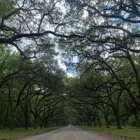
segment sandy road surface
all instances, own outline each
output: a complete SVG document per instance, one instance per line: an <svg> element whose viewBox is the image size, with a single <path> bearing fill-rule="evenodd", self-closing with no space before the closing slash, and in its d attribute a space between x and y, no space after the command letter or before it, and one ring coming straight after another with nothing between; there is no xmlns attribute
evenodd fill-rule
<svg viewBox="0 0 140 140"><path fill-rule="evenodd" d="M67 126L69 127L66 127L52 131L42 134L41 134L27 138L21 139L22 140L118 140L113 138L115 137L113 137L101 136L96 133L89 131L82 130L72 126Z"/></svg>

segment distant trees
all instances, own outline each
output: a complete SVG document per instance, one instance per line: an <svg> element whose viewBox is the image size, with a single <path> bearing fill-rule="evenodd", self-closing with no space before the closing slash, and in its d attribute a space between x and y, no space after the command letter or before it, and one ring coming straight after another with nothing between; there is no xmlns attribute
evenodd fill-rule
<svg viewBox="0 0 140 140"><path fill-rule="evenodd" d="M49 112L53 110L53 112L57 112L55 110L59 109L59 107L56 107L61 100L62 89L63 81L65 74L62 70L56 67L54 69L53 65L56 65L55 61L49 65L48 66L47 59L44 62L43 59L45 59L45 56L34 61L28 60L22 60L20 59L20 55L17 53L12 53L10 50L5 53L1 55L0 63L1 67L1 71L0 78L1 76L0 85L0 96L1 94L0 102L1 106L0 110L1 114L0 119L2 123L1 124L0 128L6 127L10 127L11 131L12 130L16 127L22 127L24 126L27 130L29 126L33 126L33 122L34 124L34 128L37 128L40 123L40 119L43 113L46 117L50 117L49 115L47 116L49 107L52 103L52 107L51 107ZM4 48L2 45L1 50L2 48L1 52L4 52ZM56 125L51 120L49 126L52 122L55 126ZM58 71L63 74L59 75ZM46 120L46 126L47 124L47 118ZM42 63L41 64L41 60L42 58ZM51 60L51 56L49 59Z"/></svg>
<svg viewBox="0 0 140 140"><path fill-rule="evenodd" d="M117 129L121 129L123 124L123 126L130 125L133 125L132 124L138 127L139 127L139 108L137 111L137 107L133 104L135 104L131 97L127 92L123 86L122 88L122 82L126 82L126 89L128 86L129 90L133 93L131 93L138 103L138 100L137 100L139 96L133 91L137 89L134 80L135 79L133 73L129 74L129 72L133 72L130 68L117 78L121 78L121 81L117 81L114 77L115 76L111 75L107 72L108 68L104 66L106 69L102 69L98 64L98 68L94 71L95 65L94 65L87 72L88 65L83 64L82 68L80 72L82 75L82 77L74 82L70 83L71 87L68 94L70 102L73 104L72 106L76 111L79 117L81 117L81 119L77 122L80 124L86 124L82 122L85 121L88 126L90 121L95 124L98 124L100 127L99 119L102 123L104 123L108 128L110 124L117 125ZM127 68L129 67L128 63L124 62L120 62L125 64L121 65L116 63L116 66L114 62L114 67L112 66L111 68L116 70L116 73L119 74L124 71L127 66ZM96 117L91 121L90 116L91 118ZM90 110L89 111L88 115L86 115L88 110ZM133 115L133 122L131 119ZM121 70L119 66L123 66L121 68Z"/></svg>

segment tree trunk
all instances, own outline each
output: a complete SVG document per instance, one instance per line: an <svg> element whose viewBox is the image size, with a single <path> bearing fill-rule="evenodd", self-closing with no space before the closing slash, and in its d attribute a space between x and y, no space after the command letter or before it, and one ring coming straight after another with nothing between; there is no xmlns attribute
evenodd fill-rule
<svg viewBox="0 0 140 140"><path fill-rule="evenodd" d="M134 110L132 111L135 117L137 127L140 127L140 122L137 111Z"/></svg>
<svg viewBox="0 0 140 140"><path fill-rule="evenodd" d="M7 126L8 114L9 116L8 112L9 114L9 100L8 98L7 111L6 109L6 114L4 122L4 128L8 127Z"/></svg>
<svg viewBox="0 0 140 140"><path fill-rule="evenodd" d="M29 122L28 124L29 121L28 122L29 119L28 113L25 117L25 129L28 129L29 125Z"/></svg>
<svg viewBox="0 0 140 140"><path fill-rule="evenodd" d="M98 114L98 123L99 127L103 127L102 126L100 119L100 116Z"/></svg>
<svg viewBox="0 0 140 140"><path fill-rule="evenodd" d="M121 123L120 120L119 113L118 104L116 108L115 109L115 105L113 105L112 108L113 112L115 116L116 120L117 129L122 129Z"/></svg>
<svg viewBox="0 0 140 140"><path fill-rule="evenodd" d="M119 116L118 113L114 116L116 117L117 129L122 129Z"/></svg>
<svg viewBox="0 0 140 140"><path fill-rule="evenodd" d="M24 113L25 117L25 129L27 130L29 126L29 117L28 110L28 106L26 106L25 109Z"/></svg>
<svg viewBox="0 0 140 140"><path fill-rule="evenodd" d="M14 130L15 124L15 113L12 109L11 115L11 119L10 130Z"/></svg>
<svg viewBox="0 0 140 140"><path fill-rule="evenodd" d="M48 122L46 121L45 120L44 127L47 128L47 126ZM43 122L42 121L42 123L43 123Z"/></svg>
<svg viewBox="0 0 140 140"><path fill-rule="evenodd" d="M38 125L38 116L34 116L34 129L37 129Z"/></svg>
<svg viewBox="0 0 140 140"><path fill-rule="evenodd" d="M22 120L23 113L22 112L21 107L20 107L16 110L18 111L17 114L19 114L18 118L18 122L16 126L19 128L21 128L23 123Z"/></svg>
<svg viewBox="0 0 140 140"><path fill-rule="evenodd" d="M94 127L96 127L96 119L94 117L93 122Z"/></svg>
<svg viewBox="0 0 140 140"><path fill-rule="evenodd" d="M106 128L109 128L109 123L108 116L105 116L106 126Z"/></svg>
<svg viewBox="0 0 140 140"><path fill-rule="evenodd" d="M117 129L122 129L122 128L119 115L118 108L116 111L115 108L112 107L112 109L114 113L116 120Z"/></svg>
<svg viewBox="0 0 140 140"><path fill-rule="evenodd" d="M90 120L90 127L92 127L92 120Z"/></svg>

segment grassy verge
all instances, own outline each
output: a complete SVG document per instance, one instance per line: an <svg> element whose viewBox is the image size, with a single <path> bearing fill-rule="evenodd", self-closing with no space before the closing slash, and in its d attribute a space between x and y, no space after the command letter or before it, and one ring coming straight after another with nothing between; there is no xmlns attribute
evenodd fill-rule
<svg viewBox="0 0 140 140"><path fill-rule="evenodd" d="M117 129L116 126L110 126L110 128L106 128L105 126L101 127L93 127L81 126L80 128L91 130L96 131L107 133L112 134L119 135L120 136L124 136L136 138L140 138L140 128L138 129L139 128L134 128L128 127L121 129Z"/></svg>
<svg viewBox="0 0 140 140"><path fill-rule="evenodd" d="M4 129L0 129L0 138L9 138L18 137L30 135L38 133L48 132L46 131L54 130L59 128L61 127L48 127L50 128L45 128L39 129L41 128L37 129L29 128L30 129L26 130L23 128L17 128L19 129L16 128L15 130L11 131L8 129L2 130Z"/></svg>

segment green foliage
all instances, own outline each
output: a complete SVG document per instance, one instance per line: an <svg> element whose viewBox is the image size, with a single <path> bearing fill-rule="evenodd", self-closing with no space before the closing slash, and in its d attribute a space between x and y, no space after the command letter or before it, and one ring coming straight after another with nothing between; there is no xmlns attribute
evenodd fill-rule
<svg viewBox="0 0 140 140"><path fill-rule="evenodd" d="M11 13L15 8L14 5L15 7L15 1L13 0L2 0L0 3L0 17L3 17Z"/></svg>
<svg viewBox="0 0 140 140"><path fill-rule="evenodd" d="M6 129L4 130L5 129L0 130L0 138L16 138L14 137L18 138L17 137L25 136L29 135L28 136L41 133L53 130L60 128L61 127L48 127L50 128L45 128L41 129L39 128L35 130L36 129L30 128L27 130L23 129L25 128L17 129L16 129L13 131L12 132Z"/></svg>
<svg viewBox="0 0 140 140"><path fill-rule="evenodd" d="M130 115L130 116L127 122L130 126L136 126L136 123L134 115Z"/></svg>
<svg viewBox="0 0 140 140"><path fill-rule="evenodd" d="M115 126L110 126L110 128L106 128L104 125L102 128L92 127L88 127L82 126L84 127L80 127L82 128L90 130L103 132L112 134L120 136L124 136L134 138L140 138L139 129L129 127L121 129L116 129Z"/></svg>

